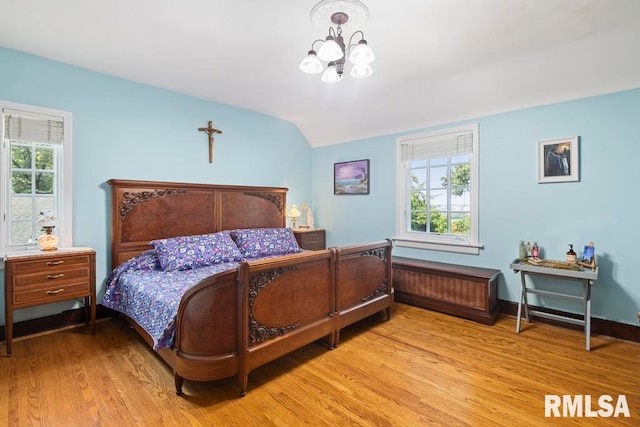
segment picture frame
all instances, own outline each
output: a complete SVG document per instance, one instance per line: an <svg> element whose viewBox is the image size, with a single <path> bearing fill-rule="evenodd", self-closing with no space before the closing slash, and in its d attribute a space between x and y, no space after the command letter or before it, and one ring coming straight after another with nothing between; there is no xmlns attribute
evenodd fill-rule
<svg viewBox="0 0 640 427"><path fill-rule="evenodd" d="M543 140L538 141L538 183L551 183L579 181L579 157L578 136L571 137Z"/></svg>
<svg viewBox="0 0 640 427"><path fill-rule="evenodd" d="M578 264L585 267L588 267L595 271L597 266L595 256L595 248L591 240L588 244L584 246L582 257L581 261Z"/></svg>
<svg viewBox="0 0 640 427"><path fill-rule="evenodd" d="M334 195L366 195L370 193L370 167L369 159L363 159L359 160L349 161L344 162L334 163Z"/></svg>
<svg viewBox="0 0 640 427"><path fill-rule="evenodd" d="M585 245L583 251L582 259L581 262L590 264L594 258L595 254L595 249L593 245Z"/></svg>

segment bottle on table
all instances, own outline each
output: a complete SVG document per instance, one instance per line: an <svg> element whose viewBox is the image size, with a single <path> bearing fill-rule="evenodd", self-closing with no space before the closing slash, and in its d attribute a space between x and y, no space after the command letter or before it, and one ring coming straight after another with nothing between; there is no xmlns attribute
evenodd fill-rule
<svg viewBox="0 0 640 427"><path fill-rule="evenodd" d="M570 248L568 252L566 254L566 262L570 263L577 264L577 255L575 251L573 249L573 245L571 244L569 244Z"/></svg>
<svg viewBox="0 0 640 427"><path fill-rule="evenodd" d="M527 257L527 253L524 241L520 241L519 248L519 259L524 259Z"/></svg>

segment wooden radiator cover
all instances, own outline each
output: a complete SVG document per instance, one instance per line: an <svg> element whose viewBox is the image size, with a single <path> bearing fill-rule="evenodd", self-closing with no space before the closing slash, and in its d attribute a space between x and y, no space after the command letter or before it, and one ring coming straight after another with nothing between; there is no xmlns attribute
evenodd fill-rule
<svg viewBox="0 0 640 427"><path fill-rule="evenodd" d="M465 266L398 257L393 257L393 284L396 301L418 306L470 319L488 325L492 325L498 317L500 312L497 291L497 281L501 270Z"/></svg>

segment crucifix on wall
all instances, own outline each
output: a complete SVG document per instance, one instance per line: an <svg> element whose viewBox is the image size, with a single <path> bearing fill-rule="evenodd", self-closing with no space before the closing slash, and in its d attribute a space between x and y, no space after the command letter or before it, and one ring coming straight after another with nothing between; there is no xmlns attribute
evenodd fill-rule
<svg viewBox="0 0 640 427"><path fill-rule="evenodd" d="M213 163L213 152L214 134L220 134L223 132L220 130L212 128L212 121L208 121L208 126L209 127L205 128L202 127L197 130L205 132L208 134L209 150L209 163Z"/></svg>

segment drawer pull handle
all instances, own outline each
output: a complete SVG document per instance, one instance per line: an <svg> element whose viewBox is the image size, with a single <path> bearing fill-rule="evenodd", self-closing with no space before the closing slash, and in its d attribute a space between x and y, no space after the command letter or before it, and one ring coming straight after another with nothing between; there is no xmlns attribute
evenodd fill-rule
<svg viewBox="0 0 640 427"><path fill-rule="evenodd" d="M46 263L46 265L50 266L54 266L64 264L64 260L60 260L56 261L51 261Z"/></svg>
<svg viewBox="0 0 640 427"><path fill-rule="evenodd" d="M47 275L46 278L51 280L56 279L58 279L64 277L64 274L60 273L62 274L51 275Z"/></svg>
<svg viewBox="0 0 640 427"><path fill-rule="evenodd" d="M59 289L54 291L47 291L46 293L49 295L55 295L60 293L64 291L64 289L62 288Z"/></svg>

